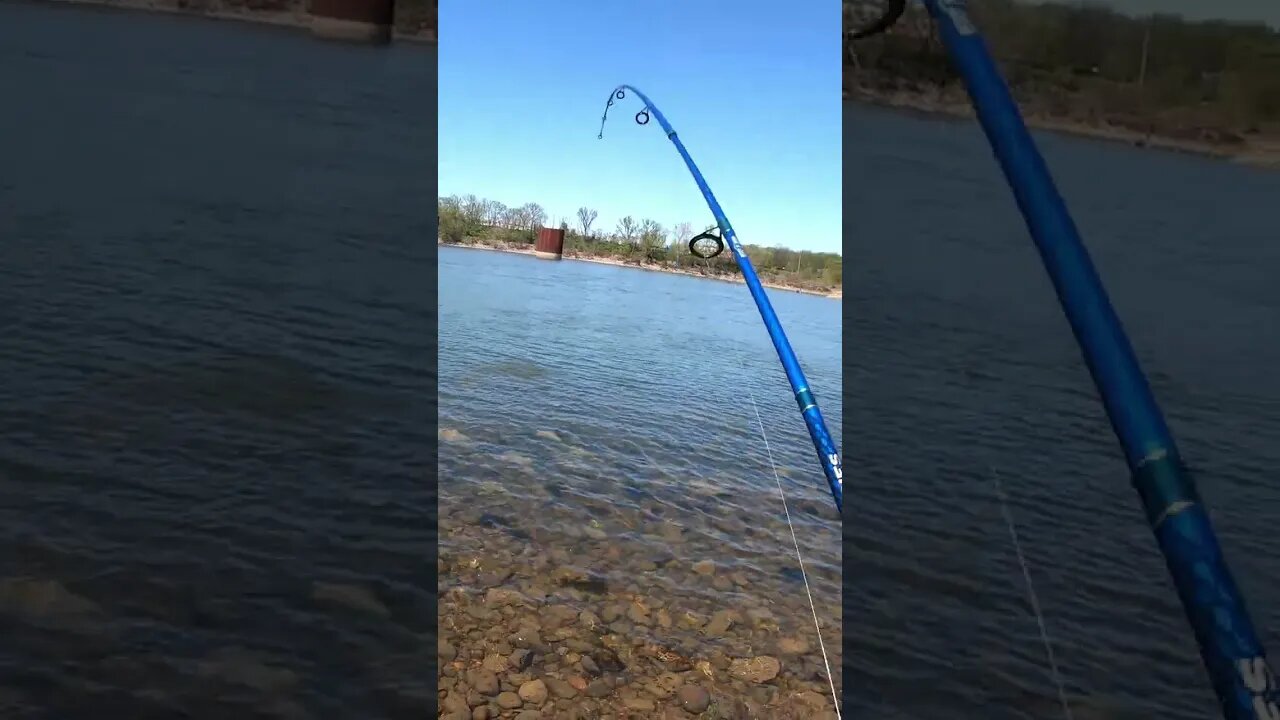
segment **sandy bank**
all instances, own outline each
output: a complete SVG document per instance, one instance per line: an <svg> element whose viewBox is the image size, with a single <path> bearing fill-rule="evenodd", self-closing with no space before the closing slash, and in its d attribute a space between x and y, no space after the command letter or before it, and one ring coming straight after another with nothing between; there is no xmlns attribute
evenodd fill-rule
<svg viewBox="0 0 1280 720"><path fill-rule="evenodd" d="M1250 137L1242 144L1224 144L1154 135L1107 123L1091 124L1083 121L1045 117L1032 114L1023 114L1029 128L1156 149L1210 156L1259 167L1280 169L1280 137ZM914 93L875 93L861 88L853 91L846 90L843 98L847 100L943 117L972 119L976 116L969 102L953 102Z"/></svg>
<svg viewBox="0 0 1280 720"><path fill-rule="evenodd" d="M674 267L651 262L635 263L612 258L588 257L572 251L566 251L562 259L673 274L683 275L696 278L741 284L746 284L740 276L722 276L705 274L694 270ZM451 247L528 255L533 257L534 249L517 246L497 246L473 244L450 243L440 240L438 244ZM768 288L836 299L842 299L842 289L829 292L818 291L781 284L762 281L762 285Z"/></svg>

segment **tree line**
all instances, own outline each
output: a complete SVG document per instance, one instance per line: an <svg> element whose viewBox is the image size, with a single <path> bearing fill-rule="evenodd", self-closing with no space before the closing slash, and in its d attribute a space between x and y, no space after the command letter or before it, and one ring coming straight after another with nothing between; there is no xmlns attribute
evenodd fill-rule
<svg viewBox="0 0 1280 720"><path fill-rule="evenodd" d="M200 13L221 11L270 12L304 14L310 11L310 0L159 0L160 6ZM393 21L396 31L412 35L435 34L438 25L437 16L438 0L395 0Z"/></svg>
<svg viewBox="0 0 1280 720"><path fill-rule="evenodd" d="M1280 131L1280 32L1260 22L1191 21L1175 15L1128 16L1094 3L1029 3L1016 0L977 0L970 3L971 12L1007 76L1015 95L1035 114L1105 121L1145 132L1228 143L1241 142L1247 135ZM959 90L958 79L924 10L914 6L889 33L853 42L848 34L882 6L879 1L845 0L845 72L847 89L853 94L913 93L949 87Z"/></svg>
<svg viewBox="0 0 1280 720"><path fill-rule="evenodd" d="M596 210L581 206L573 219L560 219L553 224L565 230L565 254L573 256L611 258L638 265L668 266L707 275L733 275L741 273L732 253L727 250L714 258L702 260L688 251L688 240L705 229L688 222L680 222L667 227L655 220L628 215L618 220L612 229L602 227ZM547 226L548 213L536 203L514 206L470 195L438 197L439 238L446 243L521 247L534 245L539 228ZM821 253L775 246L770 247L747 245L746 249L759 275L766 281L810 290L831 290L842 286L841 255L834 253Z"/></svg>

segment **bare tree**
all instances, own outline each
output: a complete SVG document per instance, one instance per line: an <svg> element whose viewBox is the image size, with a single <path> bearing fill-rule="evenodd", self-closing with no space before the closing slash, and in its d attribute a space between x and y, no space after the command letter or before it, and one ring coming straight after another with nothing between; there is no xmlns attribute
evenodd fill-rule
<svg viewBox="0 0 1280 720"><path fill-rule="evenodd" d="M579 224L582 229L582 233L584 237L590 236L591 226L597 218L598 214L596 210L585 207L580 207L577 212L577 216Z"/></svg>
<svg viewBox="0 0 1280 720"><path fill-rule="evenodd" d="M634 244L637 238L638 227L633 217L628 215L618 221L616 232L619 238L625 242Z"/></svg>
<svg viewBox="0 0 1280 720"><path fill-rule="evenodd" d="M671 250L676 264L679 265L681 255L685 253L687 244L693 235L693 225L686 221L675 224L672 234Z"/></svg>
<svg viewBox="0 0 1280 720"><path fill-rule="evenodd" d="M457 195L442 197L438 198L438 207L441 209L460 213L461 207L461 202Z"/></svg>
<svg viewBox="0 0 1280 720"><path fill-rule="evenodd" d="M663 247L666 241L666 233L660 224L651 219L644 219L639 225L639 239L641 248L647 258L651 261L661 259Z"/></svg>
<svg viewBox="0 0 1280 720"><path fill-rule="evenodd" d="M470 223L475 224L479 224L484 221L486 214L486 201L472 194L468 194L461 198L461 209L463 217Z"/></svg>
<svg viewBox="0 0 1280 720"><path fill-rule="evenodd" d="M545 223L547 215L544 209L536 203L528 203L521 208L522 220L521 229L536 230Z"/></svg>
<svg viewBox="0 0 1280 720"><path fill-rule="evenodd" d="M657 239L665 239L665 233L661 225L654 220L646 218L639 223L638 232L640 239L644 242L651 242Z"/></svg>
<svg viewBox="0 0 1280 720"><path fill-rule="evenodd" d="M486 223L492 226L500 226L504 221L508 208L502 203L495 200L490 200L485 203L485 219Z"/></svg>

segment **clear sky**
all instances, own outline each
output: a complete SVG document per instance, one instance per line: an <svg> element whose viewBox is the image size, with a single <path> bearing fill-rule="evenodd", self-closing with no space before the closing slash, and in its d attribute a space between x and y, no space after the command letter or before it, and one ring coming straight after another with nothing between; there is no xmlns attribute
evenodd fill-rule
<svg viewBox="0 0 1280 720"><path fill-rule="evenodd" d="M686 220L699 232L714 222L682 161L655 121L640 127L632 119L644 105L631 95L611 108L603 140L596 139L609 90L625 82L647 93L678 131L744 243L839 252L841 220L841 3L837 0L808 0L780 6L775 0L628 2L624 0L556 0L552 2L456 0L439 4L439 194L473 194L513 206L535 201L547 210L551 222L564 218L573 226L580 205L599 211L595 229L612 230L623 215L654 219L667 228Z"/></svg>

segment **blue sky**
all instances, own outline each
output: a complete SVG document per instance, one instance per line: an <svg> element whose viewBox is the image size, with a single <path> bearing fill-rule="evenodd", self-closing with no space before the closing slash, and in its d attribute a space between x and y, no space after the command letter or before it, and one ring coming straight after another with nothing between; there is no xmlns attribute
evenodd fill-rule
<svg viewBox="0 0 1280 720"><path fill-rule="evenodd" d="M809 0L781 7L775 0L647 2L564 0L542 3L457 0L439 4L439 194L473 194L513 205L538 202L554 221L563 217L573 225L578 206L597 209L596 228L612 230L623 215L653 219L668 227L687 220L699 231L714 222L678 154L654 121L641 127L632 120L643 104L632 95L614 105L602 140L597 140L601 115L610 90L620 83L633 84L649 95L678 131L744 243L839 252L841 219L841 5L839 0Z"/></svg>

